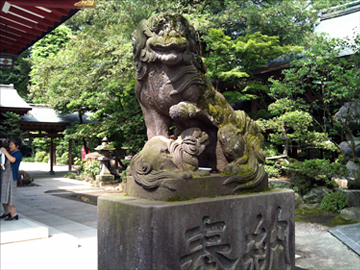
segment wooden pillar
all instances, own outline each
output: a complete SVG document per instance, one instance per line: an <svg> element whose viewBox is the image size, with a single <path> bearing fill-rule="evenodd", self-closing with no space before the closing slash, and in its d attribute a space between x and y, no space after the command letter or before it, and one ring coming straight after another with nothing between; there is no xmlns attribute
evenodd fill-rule
<svg viewBox="0 0 360 270"><path fill-rule="evenodd" d="M50 169L49 173L50 175L54 175L55 173L53 169L54 161L54 148L53 137L51 137L50 144Z"/></svg>
<svg viewBox="0 0 360 270"><path fill-rule="evenodd" d="M56 144L53 144L53 166L55 166L57 162L56 161Z"/></svg>
<svg viewBox="0 0 360 270"><path fill-rule="evenodd" d="M69 152L68 158L69 156L68 163L68 171L71 172L72 170L72 139L69 139L69 145L68 154Z"/></svg>

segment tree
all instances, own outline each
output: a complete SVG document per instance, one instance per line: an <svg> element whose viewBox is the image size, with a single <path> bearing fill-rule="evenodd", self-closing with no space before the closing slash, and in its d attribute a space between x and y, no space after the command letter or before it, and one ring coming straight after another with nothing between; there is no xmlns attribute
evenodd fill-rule
<svg viewBox="0 0 360 270"><path fill-rule="evenodd" d="M12 137L22 137L23 133L20 129L19 124L21 117L15 113L9 111L4 113L0 113L0 138L5 138L9 139Z"/></svg>
<svg viewBox="0 0 360 270"><path fill-rule="evenodd" d="M74 138L99 138L106 136L121 145L139 149L146 137L140 109L133 93L134 83L134 69L133 65L131 33L140 21L158 12L170 9L182 13L194 26L197 38L202 48L200 52L209 64L209 75L219 79L227 79L231 84L243 74L250 74L253 67L262 65L270 58L292 51L285 46L301 43L305 44L312 32L316 16L312 13L311 2L303 0L293 2L289 0L277 1L236 1L232 0L200 1L185 0L177 1L152 0L136 1L108 1L100 0L95 10L81 10L65 24L73 31L66 30L55 35L56 39L48 35L51 46L46 44L46 36L43 44L35 45L32 51L33 56L30 91L35 101L48 103L62 113L78 112L80 116L86 112L91 112L93 121L91 125L80 124L67 131L67 136ZM263 86L248 79L238 90L261 89ZM227 40L228 44L224 50L214 48L215 44ZM225 50L227 59L231 59L230 66L218 59ZM212 58L222 65L221 70L211 64ZM214 28L212 36L208 34L209 28ZM47 54L47 48L52 52ZM260 52L261 58L257 57Z"/></svg>
<svg viewBox="0 0 360 270"><path fill-rule="evenodd" d="M287 154L287 149L289 144L296 142L305 147L311 146L336 151L342 131L352 136L350 128L341 122L333 116L341 105L347 102L360 102L359 84L360 74L358 67L359 59L358 55L360 42L359 36L351 43L345 40L329 39L323 36L318 36L313 46L306 50L302 58L298 60L293 60L291 69L283 70L284 79L282 81L271 79L272 84L269 95L276 101L268 107L275 116L268 120L260 121L265 128L269 129L274 133L270 135L270 141L276 144L285 143L284 153ZM350 47L355 53L350 57L340 57L341 53Z"/></svg>
<svg viewBox="0 0 360 270"><path fill-rule="evenodd" d="M215 82L216 89L220 81L226 80L230 84L239 92L232 91L223 93L227 98L230 103L240 100L248 100L257 98L258 91L265 91L269 89L252 75L255 69L261 67L265 67L267 62L280 56L285 55L293 54L301 52L303 48L299 46L279 46L279 37L271 37L257 33L244 36L239 36L233 40L229 36L225 35L222 29L217 29L211 28L205 39L207 45L206 50L209 56L205 59L205 63L209 69L208 74Z"/></svg>
<svg viewBox="0 0 360 270"><path fill-rule="evenodd" d="M30 100L28 96L28 91L27 87L29 82L29 74L31 66L29 59L30 55L30 50L26 50L20 54L15 62L13 70L4 69L0 69L0 84L13 84L15 89L17 89L19 94L24 100L28 101Z"/></svg>

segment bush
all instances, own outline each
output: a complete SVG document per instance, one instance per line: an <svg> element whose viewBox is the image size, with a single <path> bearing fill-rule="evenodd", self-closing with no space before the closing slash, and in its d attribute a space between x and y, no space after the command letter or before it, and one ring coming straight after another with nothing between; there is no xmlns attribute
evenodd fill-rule
<svg viewBox="0 0 360 270"><path fill-rule="evenodd" d="M311 177L319 175L325 175L326 177L337 176L344 176L348 175L349 172L345 165L339 163L333 162L332 164L329 160L325 159L312 159L310 160L306 160L302 162L297 162L286 165L290 170L288 171L291 173L295 173L299 171L304 175Z"/></svg>
<svg viewBox="0 0 360 270"><path fill-rule="evenodd" d="M44 158L47 157L47 152L43 151L39 151L41 152L37 152L35 156L35 162L43 162Z"/></svg>
<svg viewBox="0 0 360 270"><path fill-rule="evenodd" d="M309 192L314 185L313 180L312 178L302 175L298 174L294 174L289 178L289 182L292 184L293 188L294 191L298 193L302 196Z"/></svg>
<svg viewBox="0 0 360 270"><path fill-rule="evenodd" d="M331 193L325 196L322 201L321 204L321 208L327 211L329 211L340 212L344 207L348 205L348 198L346 194L342 192L334 192L336 193Z"/></svg>
<svg viewBox="0 0 360 270"><path fill-rule="evenodd" d="M280 177L281 173L281 170L275 167L275 165L264 165L265 170L268 174L268 177L271 178L276 178Z"/></svg>
<svg viewBox="0 0 360 270"><path fill-rule="evenodd" d="M41 161L44 163L48 163L49 159L49 156L45 156L43 160Z"/></svg>
<svg viewBox="0 0 360 270"><path fill-rule="evenodd" d="M68 173L64 175L64 177L72 179L76 179L77 175L76 173Z"/></svg>
<svg viewBox="0 0 360 270"><path fill-rule="evenodd" d="M69 157L69 153L67 152L65 152L65 154L64 152L60 158L58 158L58 163L63 164L68 164Z"/></svg>
<svg viewBox="0 0 360 270"><path fill-rule="evenodd" d="M302 195L306 194L314 186L325 186L331 189L338 187L338 186L334 180L332 180L332 177L341 177L348 174L348 171L345 165L338 163L332 163L328 160L324 159L313 159L311 160L306 160L302 162L298 162L292 163L286 165L287 169L287 175L290 181L294 187L294 190Z"/></svg>
<svg viewBox="0 0 360 270"><path fill-rule="evenodd" d="M265 145L264 150L266 154L267 157L277 156L281 154L278 151L276 146L272 144L265 142L264 145Z"/></svg>
<svg viewBox="0 0 360 270"><path fill-rule="evenodd" d="M281 165L282 161L283 160L272 161L274 160L266 160L264 167L266 172L268 173L268 177L271 178L276 178L280 176L281 174L281 169L279 169L279 165ZM265 142L265 146L264 150L266 154L267 157L277 156L280 155L275 145Z"/></svg>
<svg viewBox="0 0 360 270"><path fill-rule="evenodd" d="M86 162L84 164L84 174L90 177L94 180L95 180L95 176L99 174L101 170L100 167L100 162L96 160L88 162Z"/></svg>
<svg viewBox="0 0 360 270"><path fill-rule="evenodd" d="M22 162L35 162L35 158L33 157L26 157L22 159Z"/></svg>

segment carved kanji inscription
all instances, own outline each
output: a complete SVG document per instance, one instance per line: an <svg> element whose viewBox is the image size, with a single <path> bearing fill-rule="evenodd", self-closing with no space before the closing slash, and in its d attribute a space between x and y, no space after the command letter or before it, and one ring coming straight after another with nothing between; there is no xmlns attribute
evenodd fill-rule
<svg viewBox="0 0 360 270"><path fill-rule="evenodd" d="M221 221L211 223L210 217L204 215L203 220L201 225L188 230L185 232L186 246L188 253L180 258L180 265L181 269L212 269L216 270L235 269L240 258L230 259L231 249L231 245L223 242L221 238L224 235L226 228L225 222Z"/></svg>

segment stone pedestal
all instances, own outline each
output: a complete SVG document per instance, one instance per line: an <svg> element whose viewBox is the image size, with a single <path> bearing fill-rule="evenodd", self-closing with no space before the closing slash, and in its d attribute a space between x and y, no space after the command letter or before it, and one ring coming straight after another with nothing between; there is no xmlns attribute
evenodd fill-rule
<svg viewBox="0 0 360 270"><path fill-rule="evenodd" d="M253 194L199 199L179 202L167 202L138 199L120 194L111 194L100 197L98 201L98 269L233 269L295 269L295 263L294 194L292 190L275 190L266 192Z"/></svg>
<svg viewBox="0 0 360 270"><path fill-rule="evenodd" d="M104 163L102 166L102 169L99 175L96 175L96 181L94 182L94 186L97 187L101 187L106 185L110 185L116 183L115 178L115 176L111 174L107 167L106 167Z"/></svg>

